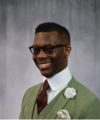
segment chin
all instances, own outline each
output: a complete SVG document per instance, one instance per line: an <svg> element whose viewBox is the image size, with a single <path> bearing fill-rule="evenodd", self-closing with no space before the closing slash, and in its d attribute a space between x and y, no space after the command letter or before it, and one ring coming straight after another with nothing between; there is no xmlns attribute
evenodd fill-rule
<svg viewBox="0 0 100 120"><path fill-rule="evenodd" d="M53 75L49 73L41 73L42 75L48 78L52 77Z"/></svg>

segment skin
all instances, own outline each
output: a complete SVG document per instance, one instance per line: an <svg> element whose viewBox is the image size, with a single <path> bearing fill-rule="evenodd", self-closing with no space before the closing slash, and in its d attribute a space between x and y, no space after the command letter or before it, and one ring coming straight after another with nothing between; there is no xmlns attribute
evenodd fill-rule
<svg viewBox="0 0 100 120"><path fill-rule="evenodd" d="M69 56L71 51L71 47L69 46L67 47L66 45L65 47L61 47L54 49L52 54L48 55L41 50L39 54L35 56L33 54L33 60L43 76L48 77L48 78L51 77L64 69L68 64L68 56ZM33 45L40 47L43 47L45 45L54 45L63 44L67 44L67 41L62 39L58 37L58 33L54 31L52 32L42 32L36 33L35 38L33 42Z"/></svg>

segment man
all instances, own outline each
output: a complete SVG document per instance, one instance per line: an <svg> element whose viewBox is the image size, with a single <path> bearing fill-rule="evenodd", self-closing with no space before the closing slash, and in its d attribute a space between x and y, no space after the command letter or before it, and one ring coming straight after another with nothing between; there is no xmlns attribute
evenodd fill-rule
<svg viewBox="0 0 100 120"><path fill-rule="evenodd" d="M67 29L59 24L47 22L48 23L43 23L38 26L37 27L35 31L35 37L33 43L33 45L29 48L32 53L33 56L33 60L43 76L43 83L39 84L28 89L25 94L23 98L22 105L22 107L20 115L20 119L68 119L95 119L100 118L100 102L98 98L87 88L74 79L68 67L68 56L70 55L71 49L70 39L70 35ZM49 84L49 88L44 90L44 83L45 83ZM43 92L41 91L45 91L45 93ZM46 99L45 101L45 97L46 95Z"/></svg>

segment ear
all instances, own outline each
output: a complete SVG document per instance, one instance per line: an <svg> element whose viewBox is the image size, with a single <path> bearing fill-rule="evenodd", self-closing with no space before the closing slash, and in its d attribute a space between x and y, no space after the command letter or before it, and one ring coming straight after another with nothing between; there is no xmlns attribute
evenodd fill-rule
<svg viewBox="0 0 100 120"><path fill-rule="evenodd" d="M66 46L64 52L65 50L65 55L68 57L70 55L71 51L71 46L69 45L70 46Z"/></svg>

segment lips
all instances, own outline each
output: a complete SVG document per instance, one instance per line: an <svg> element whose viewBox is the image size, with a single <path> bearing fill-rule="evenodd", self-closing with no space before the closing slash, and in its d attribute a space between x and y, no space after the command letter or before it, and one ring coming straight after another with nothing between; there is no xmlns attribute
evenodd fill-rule
<svg viewBox="0 0 100 120"><path fill-rule="evenodd" d="M38 63L38 65L39 69L43 70L44 69L48 69L51 65L51 63L49 62L45 63Z"/></svg>

